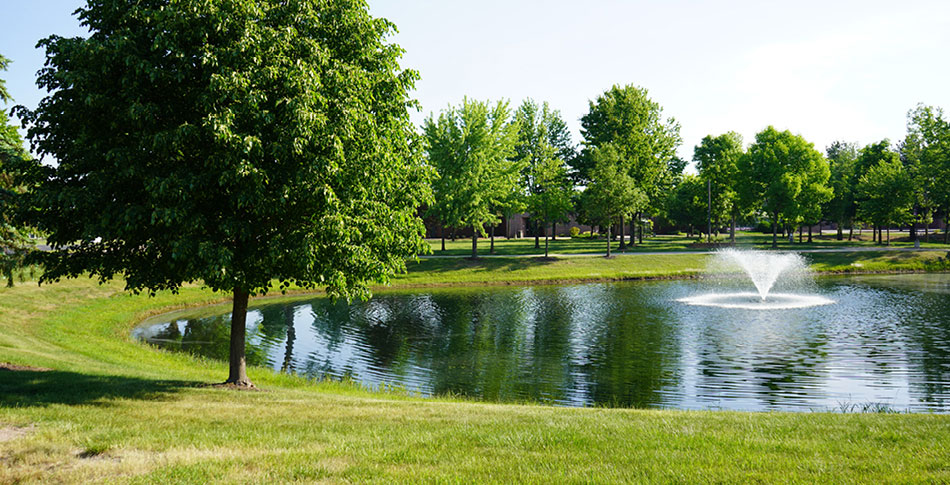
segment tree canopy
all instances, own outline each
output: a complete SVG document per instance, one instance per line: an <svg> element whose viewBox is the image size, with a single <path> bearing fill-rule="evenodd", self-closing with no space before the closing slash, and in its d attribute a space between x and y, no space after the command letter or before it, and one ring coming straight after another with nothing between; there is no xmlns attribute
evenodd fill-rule
<svg viewBox="0 0 950 485"><path fill-rule="evenodd" d="M466 97L458 107L450 107L442 111L438 117L431 115L424 121L424 132L429 145L428 154L429 162L439 175L433 186L436 202L433 208L446 225L457 228L468 227L473 229L472 257L477 257L477 236L485 235L484 224L497 224L499 211L509 201L511 194L517 190L521 165L511 159L517 134L517 126L509 122L509 112L507 102L498 101L493 107L487 102L472 100Z"/></svg>
<svg viewBox="0 0 950 485"><path fill-rule="evenodd" d="M33 165L24 171L32 189L26 194L22 218L46 231L55 250L41 255L45 282L90 273L106 280L122 274L130 291L176 289L186 282L201 281L213 289L234 292L230 384L251 385L244 369L244 321L248 295L266 293L275 279L285 286L324 287L331 296L367 297L369 281L384 281L405 269L405 258L428 249L416 208L429 201L429 170L423 162L420 140L407 114L416 73L399 67L402 49L386 40L395 27L388 21L371 17L364 1L183 0L174 2L93 1L77 11L81 22L92 31L87 38L50 37L40 42L48 58L37 83L51 92L34 111L19 109L35 151L55 158L57 165Z"/></svg>
<svg viewBox="0 0 950 485"><path fill-rule="evenodd" d="M739 216L741 211L737 189L738 180L738 162L744 152L742 138L738 133L729 132L715 137L708 135L702 139L701 144L695 147L693 160L697 163L700 179L704 182L711 184L709 190L711 203L707 201L707 205L711 205L711 214L718 227L725 219L731 219L733 223L731 233L734 243L734 219Z"/></svg>
<svg viewBox="0 0 950 485"><path fill-rule="evenodd" d="M18 192L20 188L15 182L11 168L30 158L23 145L23 141L15 126L9 123L9 115L4 105L13 100L6 88L4 79L0 79L0 274L7 280L7 286L13 286L13 275L16 268L22 261L26 251L32 246L28 236L28 228L14 220L14 210ZM0 54L0 71L6 71L10 61Z"/></svg>
<svg viewBox="0 0 950 485"><path fill-rule="evenodd" d="M810 215L814 207L819 207L832 196L831 190L825 185L830 175L828 163L812 144L788 131L780 131L771 126L756 135L755 141L738 163L739 179L739 194L742 205L760 210L771 217L773 228L773 247L777 246L776 233L779 222L784 219L788 223L796 223Z"/></svg>

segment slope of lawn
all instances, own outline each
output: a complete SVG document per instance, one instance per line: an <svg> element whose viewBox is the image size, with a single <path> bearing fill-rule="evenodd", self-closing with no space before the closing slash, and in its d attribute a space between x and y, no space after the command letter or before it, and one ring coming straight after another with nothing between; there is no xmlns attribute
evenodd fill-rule
<svg viewBox="0 0 950 485"><path fill-rule="evenodd" d="M173 308L225 301L223 296L198 287L187 287L179 294L129 295L118 282L100 286L85 278L37 287L34 283L0 289L0 483L33 482L248 482L473 482L478 483L631 482L684 483L733 482L829 483L950 482L950 415L882 414L692 412L668 410L582 409L476 403L452 398L422 399L395 391L371 392L346 383L314 383L256 367L249 372L263 392L236 392L208 386L226 377L226 364L159 350L130 340L128 331L146 316ZM635 271L660 276L702 269L702 254L679 259L644 259L615 270L626 259L576 258L518 267L525 258L500 259L501 268L437 266L470 263L464 260L423 261L396 284L409 285L502 280L501 273L523 281L572 273L574 280ZM899 270L939 268L936 258L864 253L814 255L813 264L827 270L846 270L855 264Z"/></svg>

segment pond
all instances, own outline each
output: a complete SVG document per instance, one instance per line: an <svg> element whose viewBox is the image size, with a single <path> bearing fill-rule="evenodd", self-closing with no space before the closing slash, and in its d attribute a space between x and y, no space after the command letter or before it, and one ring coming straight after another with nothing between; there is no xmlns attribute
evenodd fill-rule
<svg viewBox="0 0 950 485"><path fill-rule="evenodd" d="M248 316L248 363L314 378L350 378L371 387L395 387L423 395L454 394L492 401L529 401L571 406L595 405L656 408L807 411L875 409L950 412L950 274L820 277L806 290L835 302L808 308L756 310L688 305L679 300L717 288L741 284L727 281L676 281L414 290L377 293L370 301L349 304L320 297L253 301ZM159 346L223 360L228 358L229 307L213 307L152 319L136 329L133 335Z"/></svg>

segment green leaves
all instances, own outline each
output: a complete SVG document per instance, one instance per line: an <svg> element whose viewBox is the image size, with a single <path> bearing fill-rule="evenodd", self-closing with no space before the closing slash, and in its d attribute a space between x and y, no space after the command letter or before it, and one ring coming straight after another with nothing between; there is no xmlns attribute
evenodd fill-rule
<svg viewBox="0 0 950 485"><path fill-rule="evenodd" d="M436 118L432 114L423 125L428 147L428 160L439 176L433 183L435 203L430 209L446 226L458 228L470 227L484 235L484 225L497 223L499 210L516 190L520 173L520 165L510 160L513 152L517 127L509 122L508 104L500 101L491 107L488 102L475 101L465 97L459 107L449 107Z"/></svg>
<svg viewBox="0 0 950 485"><path fill-rule="evenodd" d="M272 279L307 287L324 285L331 294L346 297L366 296L369 281L385 281L405 268L404 259L425 250L422 222L415 216L416 207L430 201L428 183L431 173L422 159L421 142L408 118L409 92L418 74L398 67L401 49L384 41L393 24L370 17L364 1L192 0L136 3L94 0L78 14L93 31L88 39L46 38L48 66L40 75L40 85L55 90L34 112L23 111L35 149L58 159L58 167L29 181L34 184L27 218L50 232L50 242L68 248L45 255L48 280L90 271L107 279L122 271L131 290L177 288L184 281L202 280L215 289L266 293Z"/></svg>

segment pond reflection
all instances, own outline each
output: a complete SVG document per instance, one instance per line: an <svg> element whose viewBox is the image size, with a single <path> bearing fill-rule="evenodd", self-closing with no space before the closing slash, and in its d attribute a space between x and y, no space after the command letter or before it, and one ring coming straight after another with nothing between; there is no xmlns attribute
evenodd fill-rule
<svg viewBox="0 0 950 485"><path fill-rule="evenodd" d="M426 395L455 394L493 401L529 401L578 406L591 405L758 410L826 410L876 402L897 410L950 412L950 275L903 275L820 279L814 291L834 300L837 304L801 309L768 311L689 306L675 300L708 290L710 282L685 281L524 287L472 288L379 293L371 301L351 304L318 298L261 303L248 311L248 363L315 378L352 378L369 386L389 385ZM229 314L145 324L134 334L157 345L222 360L228 357Z"/></svg>

